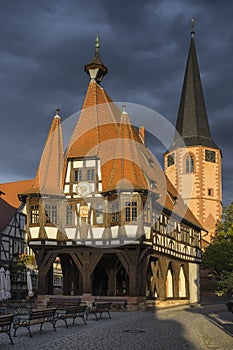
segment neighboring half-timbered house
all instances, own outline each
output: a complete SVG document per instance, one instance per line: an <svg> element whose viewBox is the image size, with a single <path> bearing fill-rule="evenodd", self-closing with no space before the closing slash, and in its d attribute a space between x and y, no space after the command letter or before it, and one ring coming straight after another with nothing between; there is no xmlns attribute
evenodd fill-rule
<svg viewBox="0 0 233 350"><path fill-rule="evenodd" d="M26 216L25 205L19 201L17 193L27 190L32 184L32 180L24 181L13 182L5 184L0 184L0 250L0 266L3 266L8 269L13 257L18 255L24 253L25 240L26 236Z"/></svg>

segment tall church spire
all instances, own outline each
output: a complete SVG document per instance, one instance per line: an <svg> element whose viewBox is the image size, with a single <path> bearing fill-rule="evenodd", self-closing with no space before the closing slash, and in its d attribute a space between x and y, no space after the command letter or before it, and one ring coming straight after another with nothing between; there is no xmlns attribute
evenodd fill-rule
<svg viewBox="0 0 233 350"><path fill-rule="evenodd" d="M106 66L103 63L100 57L100 51L99 53L100 43L99 38L97 34L96 38L95 51L95 55L92 60L89 64L85 65L85 72L90 75L91 79L92 80L98 82L96 83L100 83L105 75L107 74L108 70Z"/></svg>
<svg viewBox="0 0 233 350"><path fill-rule="evenodd" d="M179 137L181 137L186 146L202 145L208 147L218 148L214 142L211 135L208 120L205 104L201 81L196 52L194 37L194 27L195 23L193 19L192 22L191 41L188 55L180 102L176 126L176 130L180 134L175 136L171 149L182 147L180 139L179 143Z"/></svg>
<svg viewBox="0 0 233 350"><path fill-rule="evenodd" d="M186 67L179 108L176 126L177 132L169 151L165 153L164 158L165 173L185 202L204 228L208 231L208 235L203 239L207 242L210 242L212 237L215 233L216 222L221 219L222 205L222 188L221 165L221 152L214 142L211 135L205 104L197 58L194 37L194 27L195 23L192 19L191 40Z"/></svg>

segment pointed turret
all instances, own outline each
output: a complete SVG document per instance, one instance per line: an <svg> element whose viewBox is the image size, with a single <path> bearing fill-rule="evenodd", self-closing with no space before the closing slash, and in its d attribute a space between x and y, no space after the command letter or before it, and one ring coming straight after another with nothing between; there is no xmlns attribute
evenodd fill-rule
<svg viewBox="0 0 233 350"><path fill-rule="evenodd" d="M212 138L210 131L204 98L201 81L196 52L194 37L194 27L192 27L191 37L191 41L188 55L180 102L176 126L176 129L178 133L175 138L170 150L186 146L202 145L208 147L218 148ZM181 135L182 140L179 139Z"/></svg>
<svg viewBox="0 0 233 350"><path fill-rule="evenodd" d="M100 48L100 44L99 39L97 34L96 38L95 51L95 55L92 60L89 64L85 65L85 72L90 75L92 81L95 81L100 84L100 83L105 75L108 73L108 69L107 68L103 63L100 57L99 48Z"/></svg>
<svg viewBox="0 0 233 350"><path fill-rule="evenodd" d="M47 138L44 149L34 182L32 188L26 193L35 193L57 195L62 195L62 176L64 161L64 154L62 133L61 122L59 114L60 109L56 109L56 114L53 119Z"/></svg>
<svg viewBox="0 0 233 350"><path fill-rule="evenodd" d="M131 124L129 118L128 113L123 109L117 137L112 144L115 148L115 152L114 157L107 162L104 163L103 168L103 173L108 172L109 174L108 179L104 179L103 184L103 191L113 191L118 189L123 190L123 189L128 190L131 188L136 190L140 190L147 189L149 187L142 169L139 155L139 151L142 147L143 143L138 134L134 128ZM106 182L104 181L109 180Z"/></svg>

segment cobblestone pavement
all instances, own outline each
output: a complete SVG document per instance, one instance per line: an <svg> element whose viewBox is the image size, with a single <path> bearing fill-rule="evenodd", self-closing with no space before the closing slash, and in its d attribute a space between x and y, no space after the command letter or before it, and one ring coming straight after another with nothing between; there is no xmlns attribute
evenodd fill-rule
<svg viewBox="0 0 233 350"><path fill-rule="evenodd" d="M15 345L11 346L7 334L0 334L0 349L3 350L61 350L113 350L117 349L128 350L189 350L228 350L233 349L233 338L207 319L205 315L202 313L203 309L198 307L192 308L177 308L164 310L160 310L153 312L112 312L112 319L103 319L99 321L89 319L87 325L84 325L81 320L75 321L75 325L71 324L68 330L62 321L57 322L57 331L55 332L50 324L44 324L44 331L39 331L39 325L32 326L32 331L33 337L30 338L27 330L23 329L19 329L17 333L17 337L13 337Z"/></svg>

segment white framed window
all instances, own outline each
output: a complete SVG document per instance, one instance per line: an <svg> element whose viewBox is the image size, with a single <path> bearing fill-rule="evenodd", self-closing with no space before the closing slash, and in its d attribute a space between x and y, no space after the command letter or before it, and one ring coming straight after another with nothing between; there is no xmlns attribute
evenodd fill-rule
<svg viewBox="0 0 233 350"><path fill-rule="evenodd" d="M130 202L126 201L125 204L125 221L128 222L136 222L137 220L138 210L137 205L137 201L134 201Z"/></svg>
<svg viewBox="0 0 233 350"><path fill-rule="evenodd" d="M192 155L188 155L187 157L186 155L185 164L185 172L188 173L194 173L194 157Z"/></svg>
<svg viewBox="0 0 233 350"><path fill-rule="evenodd" d="M30 222L31 224L35 224L39 223L39 205L30 205L29 209L30 217Z"/></svg>
<svg viewBox="0 0 233 350"><path fill-rule="evenodd" d="M57 224L58 220L57 207L57 205L46 204L45 206L46 216L46 224L51 223Z"/></svg>
<svg viewBox="0 0 233 350"><path fill-rule="evenodd" d="M66 225L73 225L73 219L74 215L73 214L73 206L71 205L67 205L66 208Z"/></svg>

